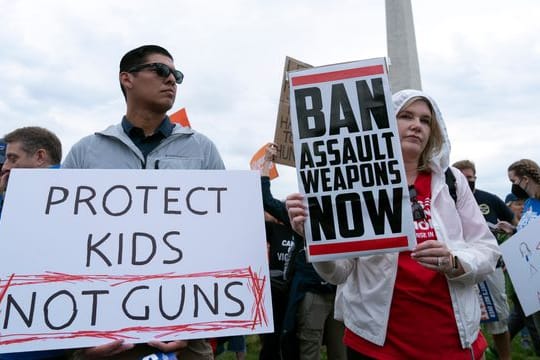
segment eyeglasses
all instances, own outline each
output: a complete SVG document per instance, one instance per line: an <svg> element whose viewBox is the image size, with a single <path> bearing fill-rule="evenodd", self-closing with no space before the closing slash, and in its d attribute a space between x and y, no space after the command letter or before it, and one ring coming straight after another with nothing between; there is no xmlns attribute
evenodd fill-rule
<svg viewBox="0 0 540 360"><path fill-rule="evenodd" d="M178 70L170 68L170 67L162 63L150 63L144 64L137 65L131 68L126 72L131 73L142 71L143 69L148 69L155 72L159 76L165 78L169 77L172 72L174 77L177 84L181 84L183 80L184 76L182 72Z"/></svg>

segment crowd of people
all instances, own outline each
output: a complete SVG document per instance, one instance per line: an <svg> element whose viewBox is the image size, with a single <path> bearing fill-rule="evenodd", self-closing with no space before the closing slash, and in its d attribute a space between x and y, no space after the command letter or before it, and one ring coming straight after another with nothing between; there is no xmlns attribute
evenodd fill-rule
<svg viewBox="0 0 540 360"><path fill-rule="evenodd" d="M392 97L397 123L406 178L411 194L411 210L415 210L417 245L413 250L312 263L307 261L304 245L304 223L308 214L303 197L300 193L290 194L284 202L272 196L269 172L277 150L275 144L268 144L261 172L261 186L267 239L274 327L274 332L260 335L260 360L318 359L324 345L329 359L480 359L489 351L501 359L511 359L511 340L516 334L529 338L535 353L540 356L540 312L526 317L507 276L499 245L537 219L540 214L540 167L531 159L521 159L508 166L507 175L511 183L511 192L504 201L495 195L476 188L476 168L471 160L459 161L450 166L450 144L441 111L430 95L416 90L401 90ZM121 89L126 101L126 112L119 123L81 139L69 151L63 163L61 142L55 134L45 128L36 126L19 128L5 135L0 145L1 176L0 181L0 217L3 196L9 185L10 169L17 168L132 169L225 169L222 158L211 140L195 130L172 123L167 115L176 98L177 85L182 83L183 75L175 66L172 55L159 45L145 45L127 52L120 61L119 78ZM245 359L245 336L227 338L187 340L134 344L120 340L89 348L0 354L0 360L43 359L212 359L226 349L235 352L238 359ZM497 316L495 320L482 319L478 286L485 286L491 294ZM493 347L489 349L485 334L493 338Z"/></svg>

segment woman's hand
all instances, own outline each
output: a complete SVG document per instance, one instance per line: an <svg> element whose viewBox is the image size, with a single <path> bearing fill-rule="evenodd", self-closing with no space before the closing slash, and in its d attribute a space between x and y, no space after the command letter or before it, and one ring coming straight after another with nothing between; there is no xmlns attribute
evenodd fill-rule
<svg viewBox="0 0 540 360"><path fill-rule="evenodd" d="M447 275L457 276L463 274L464 271L459 261L449 250L445 243L435 240L429 240L416 245L411 254L411 257L421 265L429 269L443 273Z"/></svg>
<svg viewBox="0 0 540 360"><path fill-rule="evenodd" d="M516 227L508 222L504 221L500 221L496 224L496 228L500 230L509 235L511 235L515 233Z"/></svg>
<svg viewBox="0 0 540 360"><path fill-rule="evenodd" d="M295 193L290 195L286 199L286 207L288 211L289 220L294 231L295 231L303 237L304 235L304 223L307 216L307 211L303 201L304 198L302 194Z"/></svg>

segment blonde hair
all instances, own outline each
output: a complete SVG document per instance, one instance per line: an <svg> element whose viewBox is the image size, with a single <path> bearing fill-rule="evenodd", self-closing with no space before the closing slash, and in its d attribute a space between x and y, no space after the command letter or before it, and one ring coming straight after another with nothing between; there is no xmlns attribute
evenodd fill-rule
<svg viewBox="0 0 540 360"><path fill-rule="evenodd" d="M430 100L421 96L415 96L407 100L401 107L398 114L403 111L414 102L418 101L422 101L429 107L431 114L430 128L431 132L424 150L420 156L418 164L418 171L425 172L430 172L431 169L429 164L433 157L441 151L443 144L443 136L438 121L438 119Z"/></svg>

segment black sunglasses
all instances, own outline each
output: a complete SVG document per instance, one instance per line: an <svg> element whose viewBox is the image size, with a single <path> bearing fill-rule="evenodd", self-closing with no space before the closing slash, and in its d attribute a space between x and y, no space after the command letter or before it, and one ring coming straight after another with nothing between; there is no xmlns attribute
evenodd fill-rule
<svg viewBox="0 0 540 360"><path fill-rule="evenodd" d="M178 70L173 69L166 65L162 63L149 63L147 64L143 64L134 66L127 71L128 73L132 73L141 71L145 69L149 69L154 72L161 77L166 78L172 73L174 77L177 84L181 84L183 80L184 76L182 72Z"/></svg>

